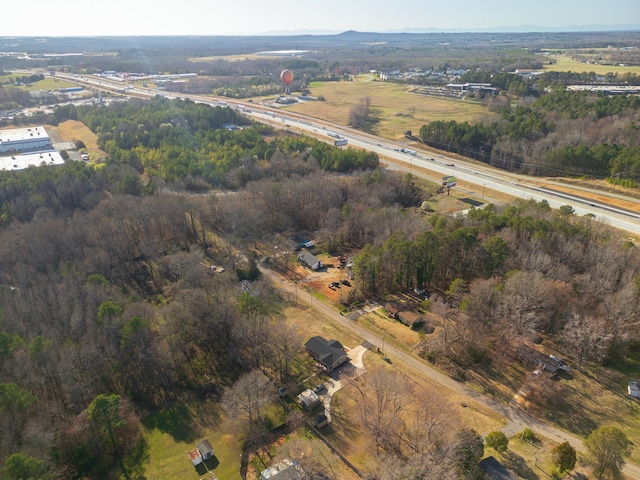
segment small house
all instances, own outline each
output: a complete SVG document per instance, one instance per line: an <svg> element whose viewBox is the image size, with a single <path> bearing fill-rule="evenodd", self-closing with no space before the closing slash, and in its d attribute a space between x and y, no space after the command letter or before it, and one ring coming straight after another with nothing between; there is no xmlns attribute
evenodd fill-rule
<svg viewBox="0 0 640 480"><path fill-rule="evenodd" d="M298 253L298 262L304 266L314 271L319 270L323 266L321 261L314 255L306 251Z"/></svg>
<svg viewBox="0 0 640 480"><path fill-rule="evenodd" d="M306 389L301 393L297 396L298 400L302 406L306 410L311 410L321 402L318 396L314 391L310 389Z"/></svg>
<svg viewBox="0 0 640 480"><path fill-rule="evenodd" d="M411 328L414 328L427 322L424 316L417 312L412 310L402 310L397 313L396 318L401 322Z"/></svg>
<svg viewBox="0 0 640 480"><path fill-rule="evenodd" d="M260 480L300 480L303 478L302 474L302 470L299 466L296 461L287 460L282 461L275 465L268 468L261 473Z"/></svg>
<svg viewBox="0 0 640 480"><path fill-rule="evenodd" d="M211 444L208 439L205 439L203 440L197 444L197 448L200 453L202 457L203 461L205 461L214 456L214 450Z"/></svg>
<svg viewBox="0 0 640 480"><path fill-rule="evenodd" d="M387 315L391 318L397 319L397 315L400 311L400 307L397 303L393 302L389 302L387 303L386 303L384 308Z"/></svg>
<svg viewBox="0 0 640 480"><path fill-rule="evenodd" d="M329 373L349 360L343 346L336 340L327 340L319 336L314 336L305 343L305 347L308 353Z"/></svg>
<svg viewBox="0 0 640 480"><path fill-rule="evenodd" d="M557 372L562 366L562 364L545 354L527 345L522 345L517 348L516 352L518 357L533 364L543 370L553 373Z"/></svg>
<svg viewBox="0 0 640 480"><path fill-rule="evenodd" d="M632 381L628 383L628 394L636 398L640 398L640 382L638 381Z"/></svg>
<svg viewBox="0 0 640 480"><path fill-rule="evenodd" d="M189 457L194 467L202 463L203 461L202 456L197 448L188 452Z"/></svg>

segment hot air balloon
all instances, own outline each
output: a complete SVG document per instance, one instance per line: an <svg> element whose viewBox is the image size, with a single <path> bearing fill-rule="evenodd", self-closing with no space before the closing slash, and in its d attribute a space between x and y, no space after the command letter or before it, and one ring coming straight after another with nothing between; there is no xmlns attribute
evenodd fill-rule
<svg viewBox="0 0 640 480"><path fill-rule="evenodd" d="M288 69L285 69L281 72L280 77L281 81L285 84L285 95L291 94L290 88L290 84L291 84L294 78L294 76L292 72Z"/></svg>

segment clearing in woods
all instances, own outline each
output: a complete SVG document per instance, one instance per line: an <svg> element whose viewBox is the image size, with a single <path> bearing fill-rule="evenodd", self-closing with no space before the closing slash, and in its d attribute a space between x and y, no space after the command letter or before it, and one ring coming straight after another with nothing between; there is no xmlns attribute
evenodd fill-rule
<svg viewBox="0 0 640 480"><path fill-rule="evenodd" d="M68 142L75 142L78 140L84 142L92 160L96 161L96 158L102 158L106 157L106 153L99 149L97 142L97 136L86 126L82 122L74 120L69 120L62 122L56 127L49 126L46 128L53 130L57 133L61 140Z"/></svg>

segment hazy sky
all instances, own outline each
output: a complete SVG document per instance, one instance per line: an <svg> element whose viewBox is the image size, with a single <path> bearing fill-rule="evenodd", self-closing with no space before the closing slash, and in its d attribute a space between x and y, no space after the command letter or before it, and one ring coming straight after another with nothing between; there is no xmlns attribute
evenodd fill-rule
<svg viewBox="0 0 640 480"><path fill-rule="evenodd" d="M22 1L10 0L3 3L0 16L0 35L34 36L121 35L208 35L253 34L306 30L329 31L355 30L380 32L408 28L466 29L470 30L525 25L553 27L563 26L640 24L640 0L530 0L407 0L403 1L383 0L323 0L319 1L281 0L149 0L34 0Z"/></svg>

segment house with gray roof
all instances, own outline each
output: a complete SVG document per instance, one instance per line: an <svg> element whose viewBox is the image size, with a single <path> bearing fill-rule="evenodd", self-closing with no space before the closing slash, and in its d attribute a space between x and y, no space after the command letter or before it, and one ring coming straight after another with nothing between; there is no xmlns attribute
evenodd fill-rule
<svg viewBox="0 0 640 480"><path fill-rule="evenodd" d="M305 347L308 353L329 373L349 360L343 346L336 340L327 340L320 336L314 336L305 343Z"/></svg>

